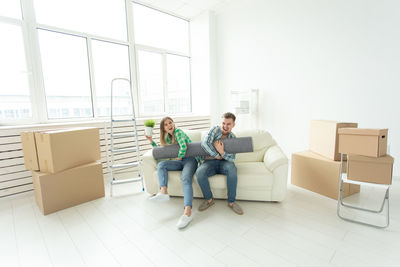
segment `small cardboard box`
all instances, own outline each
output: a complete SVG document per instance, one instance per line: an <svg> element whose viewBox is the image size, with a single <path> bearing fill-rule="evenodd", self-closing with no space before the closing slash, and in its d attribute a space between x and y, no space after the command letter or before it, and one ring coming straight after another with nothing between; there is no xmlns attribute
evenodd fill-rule
<svg viewBox="0 0 400 267"><path fill-rule="evenodd" d="M359 125L356 123L350 123L333 121L323 120L312 120L310 123L309 148L309 150L313 152L321 155L329 159L333 160L340 161L340 154L338 148L339 143L338 132L339 128L351 127L355 128Z"/></svg>
<svg viewBox="0 0 400 267"><path fill-rule="evenodd" d="M44 215L99 198L104 197L105 193L104 188L104 180L101 162L95 162L70 169L57 173L52 174L32 171L35 198L37 203Z"/></svg>
<svg viewBox="0 0 400 267"><path fill-rule="evenodd" d="M372 129L350 128L343 128L339 130L339 152L347 154L354 154L373 157L378 157L386 155L388 134L388 129Z"/></svg>
<svg viewBox="0 0 400 267"><path fill-rule="evenodd" d="M394 159L389 155L377 158L375 157L370 157L355 155L349 155L348 158L349 162L348 163L348 179L353 180L372 183L381 184L392 184L392 174Z"/></svg>
<svg viewBox="0 0 400 267"><path fill-rule="evenodd" d="M38 160L37 153L35 138L34 132L30 131L31 132L22 132L20 133L23 152L24 158L24 164L27 170L39 170L39 164Z"/></svg>
<svg viewBox="0 0 400 267"><path fill-rule="evenodd" d="M81 165L100 160L100 147L99 128L70 128L66 129L40 132L35 132L35 138L40 172L50 173L54 173L58 172Z"/></svg>
<svg viewBox="0 0 400 267"><path fill-rule="evenodd" d="M310 151L302 151L304 152L292 153L291 183L295 185L309 190L336 200L338 199L340 176L339 178L340 168L340 162L331 160ZM345 197L360 192L360 186L352 184L344 183L343 186L343 197ZM347 164L343 164L344 169Z"/></svg>

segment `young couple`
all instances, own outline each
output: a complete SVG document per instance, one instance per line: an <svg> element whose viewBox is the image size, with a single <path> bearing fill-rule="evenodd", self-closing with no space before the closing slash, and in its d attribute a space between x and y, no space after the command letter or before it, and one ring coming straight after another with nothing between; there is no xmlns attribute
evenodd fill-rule
<svg viewBox="0 0 400 267"><path fill-rule="evenodd" d="M185 157L187 145L191 140L184 131L175 127L173 120L169 117L163 118L160 123L160 137L161 145L166 145L178 143L180 147L177 158L159 162L158 165L158 176L160 188L160 192L149 199L158 202L169 200L168 189L168 171L182 171L182 182L184 197L184 214L178 219L177 228L185 228L192 220L192 216L191 212L192 208L193 193L192 182L194 173L196 173L197 180L205 199L199 207L199 211L205 210L214 204L213 196L210 187L208 178L216 174L223 174L227 176L228 205L232 210L238 214L243 214L241 207L235 202L237 183L237 170L234 163L235 158L235 154L224 153L224 145L221 139L237 137L231 132L235 124L235 115L229 112L223 114L221 126L215 126L210 129L200 144L210 156L204 158L198 157L197 158ZM158 146L151 137L146 136L153 146Z"/></svg>

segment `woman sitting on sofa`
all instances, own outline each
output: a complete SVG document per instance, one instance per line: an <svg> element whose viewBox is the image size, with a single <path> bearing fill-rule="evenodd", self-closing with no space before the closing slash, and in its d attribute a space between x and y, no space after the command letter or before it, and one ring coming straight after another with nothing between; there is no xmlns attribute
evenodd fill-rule
<svg viewBox="0 0 400 267"><path fill-rule="evenodd" d="M191 140L183 130L175 128L175 125L171 117L164 117L160 123L160 141L162 146L178 143L180 147L177 158L159 162L157 168L160 192L149 199L158 202L168 201L170 198L167 191L168 181L168 171L182 171L182 184L184 196L184 214L179 219L177 225L178 228L184 228L191 222L192 218L191 214L193 195L193 189L192 185L193 177L198 165L196 159L192 157L184 157L187 149L187 143L191 143ZM158 145L153 140L151 136L145 136L151 143L153 147Z"/></svg>

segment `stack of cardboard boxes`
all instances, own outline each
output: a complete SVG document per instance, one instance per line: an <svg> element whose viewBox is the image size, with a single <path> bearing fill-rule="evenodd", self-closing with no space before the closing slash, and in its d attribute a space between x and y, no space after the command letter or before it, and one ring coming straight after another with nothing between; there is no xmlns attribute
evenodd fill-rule
<svg viewBox="0 0 400 267"><path fill-rule="evenodd" d="M339 130L339 153L349 154L348 159L348 167L347 178L350 180L354 180L364 182L380 184L392 184L392 172L394 160L391 156L386 154L387 150L388 129L370 129L348 128Z"/></svg>
<svg viewBox="0 0 400 267"><path fill-rule="evenodd" d="M352 127L353 128L358 126L357 123L344 123L335 121L313 120L310 125L310 135L309 150L292 154L291 183L298 186L337 200L339 191L340 169L339 136L338 132L340 129ZM343 186L343 195L344 197L360 192L360 186L346 183ZM347 164L343 164L343 168L342 173L346 172L345 168Z"/></svg>
<svg viewBox="0 0 400 267"><path fill-rule="evenodd" d="M23 149L25 166L28 170L32 170L32 174L36 201L44 215L102 197L104 197L104 182L100 152L99 128L75 128L73 129L68 129L45 131L36 131L22 132L21 137Z"/></svg>

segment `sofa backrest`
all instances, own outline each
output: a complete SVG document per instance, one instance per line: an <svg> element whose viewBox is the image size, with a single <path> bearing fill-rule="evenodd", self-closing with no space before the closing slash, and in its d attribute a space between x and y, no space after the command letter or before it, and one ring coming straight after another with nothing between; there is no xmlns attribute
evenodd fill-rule
<svg viewBox="0 0 400 267"><path fill-rule="evenodd" d="M183 130L189 137L193 142L197 141L201 141L202 133L201 131L195 130L189 130L183 129Z"/></svg>
<svg viewBox="0 0 400 267"><path fill-rule="evenodd" d="M253 140L253 147L254 151L249 153L240 153L236 154L236 158L235 162L262 162L264 158L265 153L268 148L276 144L275 140L272 137L269 132L263 130L259 130L250 130L236 131L238 132L233 131L237 137L242 137L251 136Z"/></svg>
<svg viewBox="0 0 400 267"><path fill-rule="evenodd" d="M276 144L275 140L272 137L267 131L263 130L246 130L242 131L233 131L237 137L246 137L251 136L253 140L253 147L254 151L249 153L240 153L236 154L236 158L235 162L262 162L264 157L265 151L270 147ZM184 130L186 134L190 137L192 141L201 141L207 132L207 131L188 130Z"/></svg>

